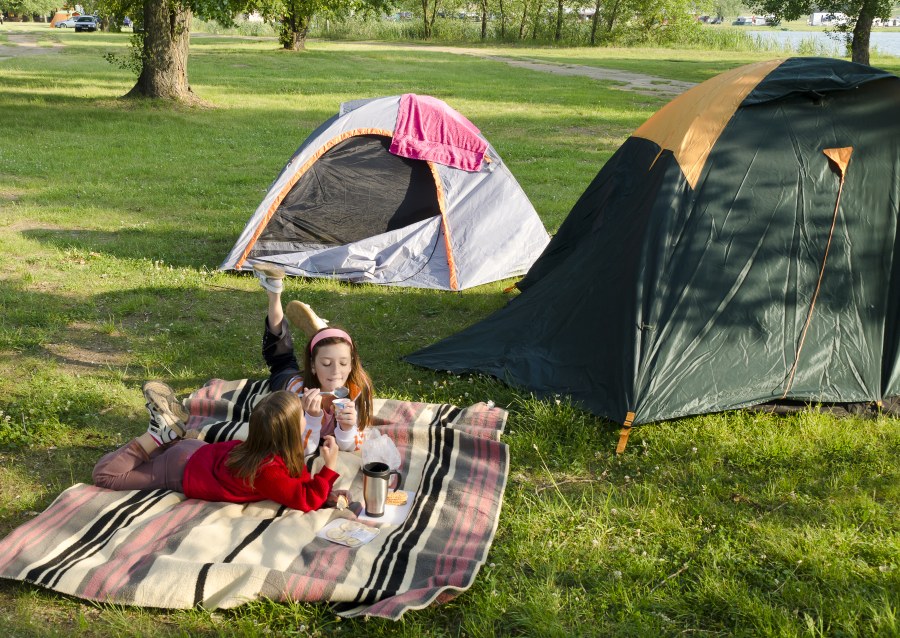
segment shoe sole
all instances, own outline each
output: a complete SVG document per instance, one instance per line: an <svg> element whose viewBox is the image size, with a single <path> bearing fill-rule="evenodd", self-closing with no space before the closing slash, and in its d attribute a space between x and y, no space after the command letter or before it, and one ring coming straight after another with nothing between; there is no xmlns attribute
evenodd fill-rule
<svg viewBox="0 0 900 638"><path fill-rule="evenodd" d="M274 279L283 279L285 276L285 272L283 269L272 264L253 264L253 269L265 275L266 277Z"/></svg>
<svg viewBox="0 0 900 638"><path fill-rule="evenodd" d="M186 423L191 415L178 400L173 390L165 383L158 381L148 381L142 387L142 392L145 398L164 416L171 421L170 425L176 432L180 430L180 436L184 436L187 429Z"/></svg>
<svg viewBox="0 0 900 638"><path fill-rule="evenodd" d="M316 334L321 328L326 327L323 320L318 317L304 304L296 300L290 302L285 309L284 313L292 325L301 330L310 338ZM321 321L323 325L317 323Z"/></svg>

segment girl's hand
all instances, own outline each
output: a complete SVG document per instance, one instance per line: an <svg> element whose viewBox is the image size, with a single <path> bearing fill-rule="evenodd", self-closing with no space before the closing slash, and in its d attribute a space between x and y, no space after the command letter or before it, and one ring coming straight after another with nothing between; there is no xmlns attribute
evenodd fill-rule
<svg viewBox="0 0 900 638"><path fill-rule="evenodd" d="M324 437L322 445L321 457L323 458L326 467L335 471L338 454L338 448L334 436L329 435Z"/></svg>
<svg viewBox="0 0 900 638"><path fill-rule="evenodd" d="M304 410L309 415L317 418L322 416L323 412L322 405L322 397L321 397L319 388L309 388L304 390L303 398L301 398Z"/></svg>
<svg viewBox="0 0 900 638"><path fill-rule="evenodd" d="M350 402L341 410L335 412L335 417L337 422L343 431L349 431L357 426L358 418L358 414L354 403Z"/></svg>
<svg viewBox="0 0 900 638"><path fill-rule="evenodd" d="M325 503L326 507L337 507L337 500L339 496L344 496L346 500L348 505L355 501L351 492L347 490L334 490L330 492L330 493Z"/></svg>

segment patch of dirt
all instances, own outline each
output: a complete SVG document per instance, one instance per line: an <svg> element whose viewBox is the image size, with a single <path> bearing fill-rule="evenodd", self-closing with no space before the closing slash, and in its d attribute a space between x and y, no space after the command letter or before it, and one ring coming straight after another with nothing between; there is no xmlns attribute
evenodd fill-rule
<svg viewBox="0 0 900 638"><path fill-rule="evenodd" d="M125 337L117 330L111 333L99 332L96 325L78 321L59 333L58 343L47 343L45 349L49 356L62 366L65 371L82 373L88 370L104 367L124 368L128 364L127 353L107 341L112 340L120 341Z"/></svg>
<svg viewBox="0 0 900 638"><path fill-rule="evenodd" d="M42 46L38 45L37 35L28 33L20 34L8 34L7 41L18 46L3 47L4 57L0 59L10 59L17 57L52 54L60 54L65 45L54 42L50 42L51 46Z"/></svg>
<svg viewBox="0 0 900 638"><path fill-rule="evenodd" d="M600 81L613 81L609 88L672 99L693 87L697 84L626 71L588 66L557 63L524 57L513 58L504 56L487 54L484 50L458 47L386 43L368 41L353 43L340 43L344 45L372 45L419 49L438 52L473 56L488 60L504 62L511 66L541 72L564 76L585 76Z"/></svg>

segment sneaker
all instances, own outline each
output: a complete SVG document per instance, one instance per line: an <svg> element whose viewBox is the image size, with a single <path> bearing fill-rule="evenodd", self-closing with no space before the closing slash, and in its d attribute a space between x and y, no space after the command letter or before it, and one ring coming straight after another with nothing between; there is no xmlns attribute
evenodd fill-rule
<svg viewBox="0 0 900 638"><path fill-rule="evenodd" d="M283 279L286 273L283 269L272 264L263 263L253 265L253 270L254 274L260 281L260 286L269 291L280 294L283 290Z"/></svg>
<svg viewBox="0 0 900 638"><path fill-rule="evenodd" d="M287 306L284 313L292 325L304 332L309 339L320 330L327 327L328 323L326 320L320 318L316 314L307 304L297 301L291 301Z"/></svg>
<svg viewBox="0 0 900 638"><path fill-rule="evenodd" d="M177 399L174 392L170 387L159 381L151 381L144 384L142 391L147 401L145 405L150 417L148 432L163 443L167 443L171 441L184 436L186 432L186 422L189 417L188 413Z"/></svg>

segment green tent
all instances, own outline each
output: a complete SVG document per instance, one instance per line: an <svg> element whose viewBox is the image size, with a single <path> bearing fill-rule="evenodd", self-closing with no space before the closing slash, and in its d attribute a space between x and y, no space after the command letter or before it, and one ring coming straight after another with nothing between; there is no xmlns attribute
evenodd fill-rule
<svg viewBox="0 0 900 638"><path fill-rule="evenodd" d="M877 402L900 395L900 233L900 78L878 69L833 59L793 58L748 65L713 78L678 97L643 124L608 161L574 207L557 234L517 287L523 292L505 308L460 333L406 357L410 363L442 370L487 373L543 396L562 393L598 415L629 425L789 400L843 403Z"/></svg>

